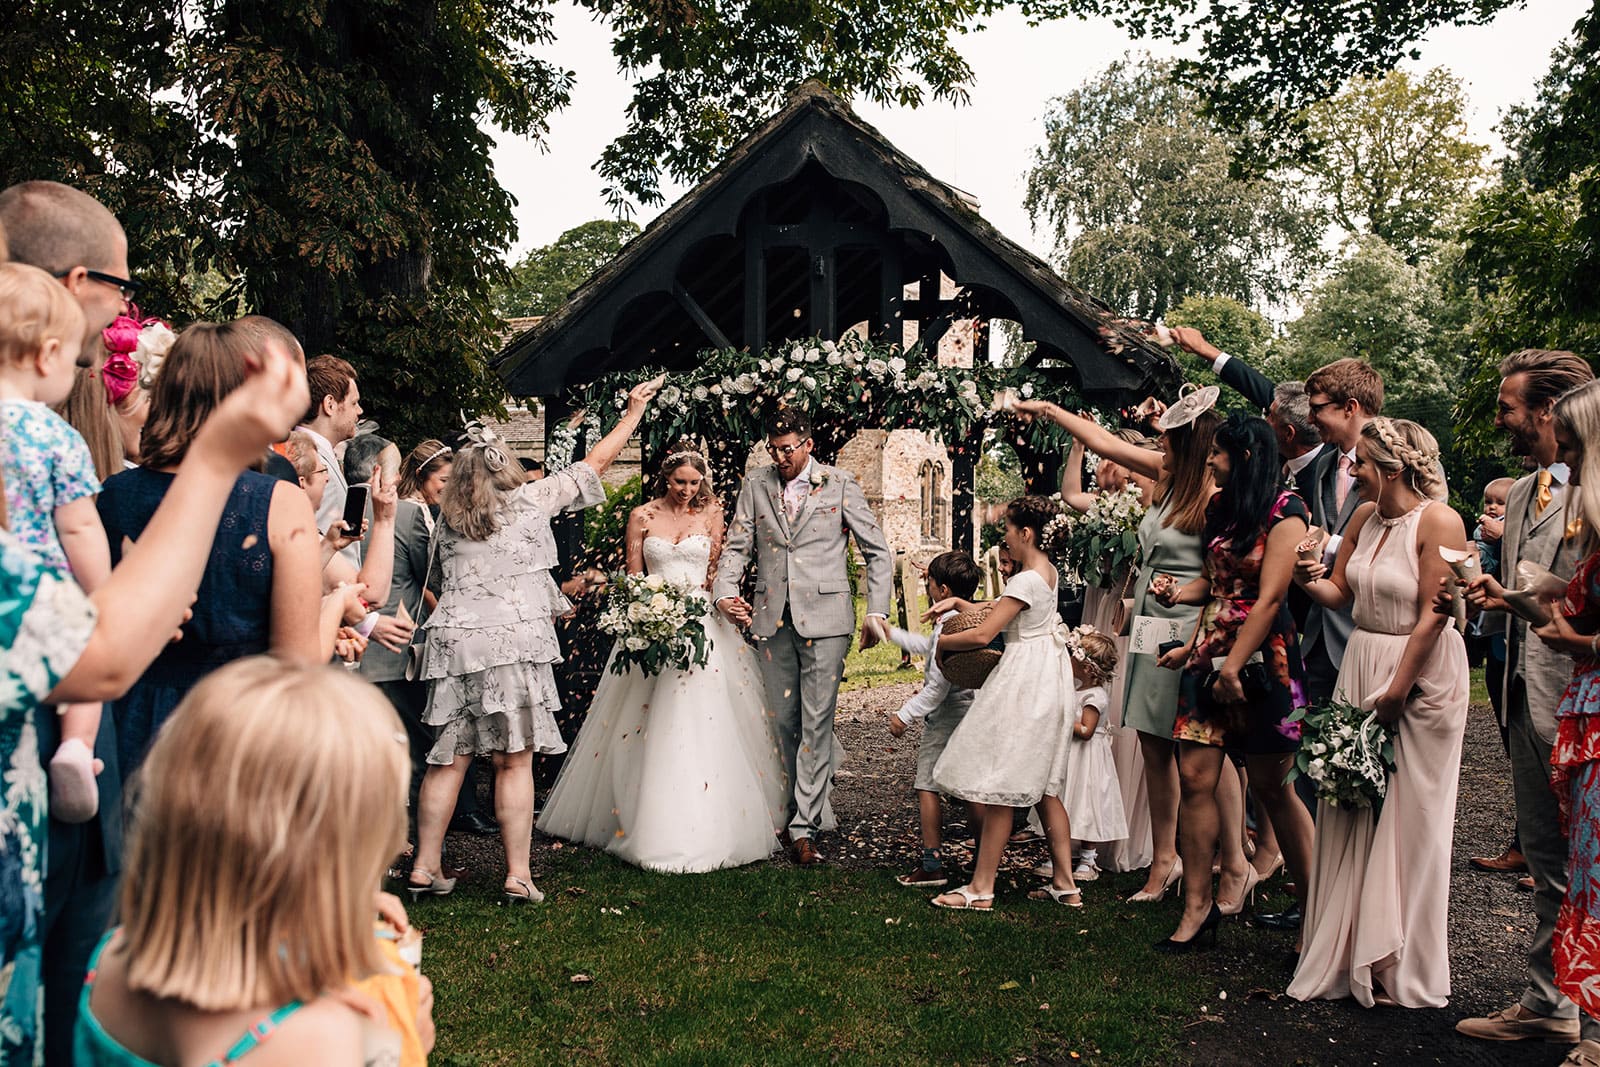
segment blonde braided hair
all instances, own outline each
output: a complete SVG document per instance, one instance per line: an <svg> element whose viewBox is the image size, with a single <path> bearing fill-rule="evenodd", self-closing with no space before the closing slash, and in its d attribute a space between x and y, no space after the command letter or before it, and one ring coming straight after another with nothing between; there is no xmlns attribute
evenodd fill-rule
<svg viewBox="0 0 1600 1067"><path fill-rule="evenodd" d="M1437 440L1427 429L1412 421L1379 416L1369 420L1363 428L1363 436L1368 442L1370 459L1385 474L1402 473L1407 486L1425 498L1437 501L1447 500L1448 490Z"/></svg>

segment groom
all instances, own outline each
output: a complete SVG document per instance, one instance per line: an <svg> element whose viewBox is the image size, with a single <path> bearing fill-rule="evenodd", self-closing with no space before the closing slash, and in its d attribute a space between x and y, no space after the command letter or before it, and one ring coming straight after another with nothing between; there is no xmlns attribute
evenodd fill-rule
<svg viewBox="0 0 1600 1067"><path fill-rule="evenodd" d="M853 534L866 563L868 615L887 619L892 581L892 554L857 482L848 472L814 461L811 423L801 412L781 411L768 422L768 450L775 464L752 474L742 485L712 588L718 609L737 626L751 628L760 642L758 651L769 708L774 712L786 771L792 784L787 833L794 862L805 867L824 862L811 839L822 827L836 764L834 720L840 682L854 624L854 609L847 572L848 534ZM738 595L739 584L753 555L758 566L754 608ZM869 648L878 640L870 627L862 626L861 647Z"/></svg>

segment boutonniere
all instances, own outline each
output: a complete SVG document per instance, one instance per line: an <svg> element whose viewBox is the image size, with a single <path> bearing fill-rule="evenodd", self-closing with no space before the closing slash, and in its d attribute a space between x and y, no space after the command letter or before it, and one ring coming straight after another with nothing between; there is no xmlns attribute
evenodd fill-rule
<svg viewBox="0 0 1600 1067"><path fill-rule="evenodd" d="M830 479L829 473L825 470L819 467L813 467L809 474L809 480L813 487L811 491L813 494L827 485Z"/></svg>

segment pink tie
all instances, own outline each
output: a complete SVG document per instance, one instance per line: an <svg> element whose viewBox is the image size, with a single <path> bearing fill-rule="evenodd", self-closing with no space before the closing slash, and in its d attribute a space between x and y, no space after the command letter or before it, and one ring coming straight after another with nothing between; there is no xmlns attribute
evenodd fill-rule
<svg viewBox="0 0 1600 1067"><path fill-rule="evenodd" d="M1350 474L1351 461L1348 455L1341 454L1338 463L1338 475L1336 483L1336 511L1341 513L1346 502L1353 479Z"/></svg>

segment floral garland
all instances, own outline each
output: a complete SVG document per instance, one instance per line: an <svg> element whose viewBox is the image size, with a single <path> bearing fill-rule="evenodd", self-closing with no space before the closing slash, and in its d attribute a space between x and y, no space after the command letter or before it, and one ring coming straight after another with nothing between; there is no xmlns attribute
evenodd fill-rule
<svg viewBox="0 0 1600 1067"><path fill-rule="evenodd" d="M1139 552L1137 529L1146 512L1139 487L1131 485L1116 493L1103 492L1096 495L1088 510L1080 514L1066 509L1046 527L1046 541L1062 572L1064 580L1075 587L1085 584L1100 587L1109 587L1136 564Z"/></svg>
<svg viewBox="0 0 1600 1067"><path fill-rule="evenodd" d="M855 428L868 426L920 429L935 435L952 448L962 447L978 428L999 417L996 394L1009 389L1022 398L1046 394L1069 406L1082 405L1070 392L1034 367L945 366L919 344L903 350L849 333L839 341L818 338L784 343L756 353L740 350L710 351L696 367L669 374L643 426L646 452L654 453L683 437L752 445L762 437L766 415L782 407L804 411L818 427ZM647 369L608 375L578 389L571 405L606 415L602 430L613 425L626 405L627 390ZM1020 430L1025 441L1042 450L1065 447L1066 435L1052 423L1036 420Z"/></svg>

